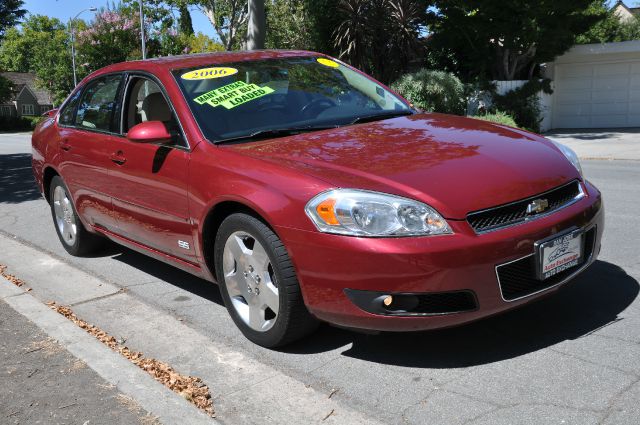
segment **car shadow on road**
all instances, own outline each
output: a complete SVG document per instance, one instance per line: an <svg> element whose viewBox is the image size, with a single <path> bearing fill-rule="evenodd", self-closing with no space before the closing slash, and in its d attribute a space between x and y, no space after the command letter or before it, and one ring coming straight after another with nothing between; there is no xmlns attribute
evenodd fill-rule
<svg viewBox="0 0 640 425"><path fill-rule="evenodd" d="M222 306L224 305L218 286L215 284L190 274L170 265L154 259L146 255L141 254L128 248L109 242L100 254L102 256L110 256L115 260L119 261L144 272L158 279Z"/></svg>
<svg viewBox="0 0 640 425"><path fill-rule="evenodd" d="M409 367L436 368L460 368L491 363L524 355L559 343L566 340L572 340L588 335L621 319L617 316L636 299L640 288L638 282L618 266L598 260L585 272L564 288L548 297L513 311L460 327L436 331L407 333L383 333L376 335L365 335L328 327L324 327L315 335L291 346L284 351L303 354L329 351L352 343L342 355L376 363Z"/></svg>
<svg viewBox="0 0 640 425"><path fill-rule="evenodd" d="M582 129L556 130L545 133L545 137L550 137L554 139L573 139L585 141L600 141L605 142L609 139L620 137L620 133L631 134L640 133L640 128L609 128L607 129Z"/></svg>
<svg viewBox="0 0 640 425"><path fill-rule="evenodd" d="M31 154L23 153L17 153L15 154L0 154L0 203L9 203L14 204L39 199L41 196L33 175L31 163Z"/></svg>

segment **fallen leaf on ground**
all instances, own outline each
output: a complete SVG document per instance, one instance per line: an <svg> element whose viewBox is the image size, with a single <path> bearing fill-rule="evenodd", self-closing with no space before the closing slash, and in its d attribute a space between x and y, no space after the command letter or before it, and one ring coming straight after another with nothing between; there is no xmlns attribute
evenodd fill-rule
<svg viewBox="0 0 640 425"><path fill-rule="evenodd" d="M3 265L0 265L0 274L12 283L18 287L22 287L25 283L24 281L20 279L13 275L6 273L7 266Z"/></svg>
<svg viewBox="0 0 640 425"><path fill-rule="evenodd" d="M133 351L117 341L115 337L77 317L69 307L59 305L53 301L46 304L51 308L62 315L106 345L126 358L134 364L151 375L156 380L183 397L200 409L212 416L214 415L213 404L208 386L199 378L180 374L167 364L156 359L144 357L142 353Z"/></svg>

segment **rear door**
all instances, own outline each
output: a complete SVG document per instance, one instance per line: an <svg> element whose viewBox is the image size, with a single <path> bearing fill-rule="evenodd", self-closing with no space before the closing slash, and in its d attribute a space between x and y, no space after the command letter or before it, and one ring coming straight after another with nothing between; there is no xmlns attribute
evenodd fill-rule
<svg viewBox="0 0 640 425"><path fill-rule="evenodd" d="M158 80L149 75L132 74L128 78L123 98L122 119L122 131L123 135L136 124L147 121L162 121L174 136L173 142L169 144L154 144L134 143L125 138L119 138L111 143L111 154L120 158L122 162L111 164L109 178L114 187L113 206L120 234L125 237L157 250L188 261L196 262L188 201L188 170L190 153L188 145L168 99Z"/></svg>
<svg viewBox="0 0 640 425"><path fill-rule="evenodd" d="M88 83L84 89L76 94L62 111L58 122L60 154L59 170L72 195L75 207L85 223L114 231L118 225L113 216L111 199L113 187L110 181L108 173L113 163L110 155L112 151L111 143L121 138L118 133L119 123L118 97L124 77L122 74L113 74L98 78Z"/></svg>

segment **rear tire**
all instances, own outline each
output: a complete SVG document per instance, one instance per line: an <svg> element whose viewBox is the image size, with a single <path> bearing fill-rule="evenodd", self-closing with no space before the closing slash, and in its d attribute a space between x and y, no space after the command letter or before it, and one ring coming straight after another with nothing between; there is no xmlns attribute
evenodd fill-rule
<svg viewBox="0 0 640 425"><path fill-rule="evenodd" d="M281 347L309 334L317 328L318 322L308 311L305 305L295 271L284 245L275 233L261 221L254 217L243 213L229 215L222 223L216 236L214 254L217 279L224 302L234 322L247 338L258 345L269 348Z"/></svg>
<svg viewBox="0 0 640 425"><path fill-rule="evenodd" d="M79 218L68 190L61 177L55 176L52 180L50 186L50 206L55 229L62 245L68 253L74 256L83 256L97 251L103 244L105 238L89 233L85 228Z"/></svg>

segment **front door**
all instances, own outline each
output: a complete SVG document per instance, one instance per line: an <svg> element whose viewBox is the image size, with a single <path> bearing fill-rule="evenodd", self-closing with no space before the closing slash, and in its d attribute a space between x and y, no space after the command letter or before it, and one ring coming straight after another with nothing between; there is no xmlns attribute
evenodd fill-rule
<svg viewBox="0 0 640 425"><path fill-rule="evenodd" d="M113 199L113 208L121 235L158 251L189 261L196 262L188 203L188 179L189 151L174 114L158 84L150 79L140 76L132 76L128 81L123 104L123 132L127 132L132 126L145 121L163 121L175 136L174 142L169 145L136 143L122 138L111 144L112 154L121 160L110 167L110 179L115 188Z"/></svg>
<svg viewBox="0 0 640 425"><path fill-rule="evenodd" d="M112 212L111 196L113 188L109 178L108 172L112 165L110 156L113 143L121 138L118 134L117 113L116 108L118 94L123 77L120 73L99 78L89 83L85 89L75 95L62 111L58 122L60 155L59 170L72 196L76 210L85 223L113 231L118 226Z"/></svg>

